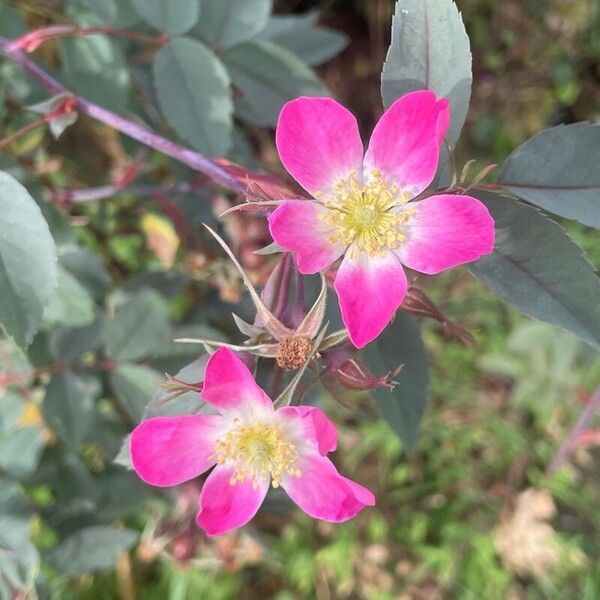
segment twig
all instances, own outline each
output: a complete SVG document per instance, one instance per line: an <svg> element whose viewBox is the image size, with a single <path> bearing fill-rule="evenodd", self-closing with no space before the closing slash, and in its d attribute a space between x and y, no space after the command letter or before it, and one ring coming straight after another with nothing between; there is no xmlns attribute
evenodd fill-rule
<svg viewBox="0 0 600 600"><path fill-rule="evenodd" d="M135 123L78 95L74 94L33 61L23 52L11 46L11 40L0 36L0 53L21 66L28 73L44 88L52 95L71 94L76 102L76 109L80 112L117 130L141 143L167 155L192 168L204 174L218 184L236 193L243 193L245 186L228 172L200 153L185 147L159 135L146 126Z"/></svg>
<svg viewBox="0 0 600 600"><path fill-rule="evenodd" d="M42 116L42 117L34 121L15 131L11 134L0 140L0 149L5 147L24 135L46 124L47 120L46 116Z"/></svg>
<svg viewBox="0 0 600 600"><path fill-rule="evenodd" d="M187 182L178 182L170 185L160 186L143 184L124 186L116 184L112 184L82 189L62 189L60 188L52 190L52 197L54 201L60 204L67 204L74 203L81 204L90 203L114 197L119 194L131 194L137 196L154 196L163 194L178 193L190 193L196 191L196 187L192 184Z"/></svg>
<svg viewBox="0 0 600 600"><path fill-rule="evenodd" d="M168 39L165 35L159 36L151 36L131 31L105 26L85 27L70 25L56 25L54 26L44 27L32 30L10 42L10 49L21 50L28 52L32 52L47 41L67 36L81 36L101 34L124 38L144 43L164 46L168 43Z"/></svg>
<svg viewBox="0 0 600 600"><path fill-rule="evenodd" d="M547 476L553 474L567 459L575 447L579 436L585 428L596 412L600 407L600 385L595 391L584 408L568 436L559 449L546 471Z"/></svg>

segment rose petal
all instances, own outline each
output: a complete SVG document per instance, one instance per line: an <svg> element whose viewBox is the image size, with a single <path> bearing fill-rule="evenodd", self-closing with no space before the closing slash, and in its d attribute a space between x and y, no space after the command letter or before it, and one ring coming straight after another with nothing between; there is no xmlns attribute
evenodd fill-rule
<svg viewBox="0 0 600 600"><path fill-rule="evenodd" d="M285 167L301 186L313 195L318 191L325 191L337 181L346 177L353 170L361 171L363 154L364 151L355 117L344 107L331 98L322 98L300 97L285 104L280 113L276 133L276 143L280 158Z"/></svg>
<svg viewBox="0 0 600 600"><path fill-rule="evenodd" d="M430 197L422 201L411 203L407 206L417 212L410 218L403 230L407 233L407 240L395 251L402 263L415 270L429 274L435 274L453 267L473 261L493 251L494 241L494 222L487 209L479 200L466 195L440 195Z"/></svg>
<svg viewBox="0 0 600 600"><path fill-rule="evenodd" d="M400 262L392 252L388 252L384 256L370 255L351 246L343 260L337 273L334 285L339 301L343 320L348 330L350 339L357 348L361 348L378 336L388 324L402 302L408 286L406 276Z"/></svg>
<svg viewBox="0 0 600 600"><path fill-rule="evenodd" d="M440 144L448 128L449 122L449 107L447 99L438 100L432 91L422 90L406 94L394 102L383 115L374 128L364 160L364 177L368 180L373 169L379 170L387 180L397 184L400 190L407 191L412 198L419 194L433 181L438 165Z"/></svg>
<svg viewBox="0 0 600 600"><path fill-rule="evenodd" d="M269 485L267 480L259 481L255 488L250 479L232 484L230 482L235 470L232 466L223 465L215 468L207 478L200 495L200 508L196 520L197 524L210 536L220 535L244 525L250 521L256 514L266 495Z"/></svg>
<svg viewBox="0 0 600 600"><path fill-rule="evenodd" d="M289 406L278 409L275 413L284 419L296 422L299 427L303 439L312 442L319 451L322 456L335 450L337 445L337 430L333 423L320 408L312 406L302 406Z"/></svg>
<svg viewBox="0 0 600 600"><path fill-rule="evenodd" d="M154 486L165 487L177 485L196 477L215 464L213 457L215 441L224 428L224 418L219 415L188 415L179 417L154 417L143 422L134 429L131 438L130 446L133 465L136 472L143 481Z"/></svg>
<svg viewBox="0 0 600 600"><path fill-rule="evenodd" d="M256 411L273 411L273 403L255 381L251 373L244 363L229 348L219 348L209 359L206 366L203 384L202 397L206 402L224 413L231 412L242 413L250 417Z"/></svg>
<svg viewBox="0 0 600 600"><path fill-rule="evenodd" d="M301 477L286 475L282 480L281 485L296 504L305 512L312 517L332 522L343 522L353 517L366 505L371 506L375 504L375 499L372 493L366 488L340 475L329 459L317 454L302 457L298 464L301 473Z"/></svg>
<svg viewBox="0 0 600 600"><path fill-rule="evenodd" d="M289 200L280 205L269 217L269 226L272 237L279 245L295 254L299 271L305 274L316 273L323 270L334 262L343 253L345 246L339 243L332 243L328 241L329 236L334 233L334 229L322 220L330 210L314 202L301 200Z"/></svg>

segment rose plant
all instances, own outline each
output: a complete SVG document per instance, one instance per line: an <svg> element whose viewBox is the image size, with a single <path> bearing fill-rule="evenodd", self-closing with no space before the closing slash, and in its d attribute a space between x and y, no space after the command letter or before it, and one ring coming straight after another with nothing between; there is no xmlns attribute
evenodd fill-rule
<svg viewBox="0 0 600 600"><path fill-rule="evenodd" d="M0 406L0 597L12 597L48 583L39 561L65 576L105 569L137 542L140 533L128 519L160 489L192 482L197 525L210 536L224 534L251 521L271 487L280 488L309 516L337 524L369 510L376 500L370 489L341 474L328 455L336 450L337 427L319 404L327 393L358 415L367 399L412 452L428 396L428 362L417 319L434 319L461 342L472 346L476 339L459 323L452 322L426 294L423 278L462 265L500 297L528 315L570 331L596 349L600 344L600 280L582 251L554 217L600 227L600 124L580 123L546 129L516 149L501 167L458 168L455 148L468 111L472 82L470 45L460 15L452 0L398 0L382 80L383 110L364 148L357 119L335 99L312 69L344 50L346 35L318 25L315 15L273 16L271 2L133 0L97 3L69 0L67 20L28 17L6 2L0 3L1 98L4 104L0 189L0 322L3 331ZM258 129L275 143L279 159L291 178L261 163L252 147ZM32 544L29 527L33 514L53 536L49 546ZM102 124L102 151L89 153L86 136ZM99 167L108 155L118 167L108 174ZM190 488L182 486L170 497L185 498ZM138 246L141 230L149 249Z"/></svg>

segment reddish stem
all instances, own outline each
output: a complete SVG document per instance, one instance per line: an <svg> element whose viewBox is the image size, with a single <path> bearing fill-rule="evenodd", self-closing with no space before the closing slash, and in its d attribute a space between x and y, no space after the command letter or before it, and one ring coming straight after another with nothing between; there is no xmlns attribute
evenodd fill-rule
<svg viewBox="0 0 600 600"><path fill-rule="evenodd" d="M595 391L587 403L576 422L567 438L563 443L548 467L546 473L549 475L553 474L567 459L576 446L579 436L585 429L598 409L600 409L600 385Z"/></svg>
<svg viewBox="0 0 600 600"><path fill-rule="evenodd" d="M72 94L76 102L76 110L117 130L147 146L174 158L180 162L204 174L218 184L232 191L240 194L244 192L245 186L225 169L203 155L159 135L146 126L135 123L80 96L73 94L67 88L52 77L19 49L12 47L11 41L6 38L0 36L0 53L18 64L52 95Z"/></svg>
<svg viewBox="0 0 600 600"><path fill-rule="evenodd" d="M16 140L30 132L46 124L47 120L45 115L40 118L32 122L17 130L11 134L0 140L0 149L5 147L9 145Z"/></svg>
<svg viewBox="0 0 600 600"><path fill-rule="evenodd" d="M47 41L68 36L84 36L89 35L102 34L129 39L143 43L154 44L164 46L168 43L168 38L164 35L156 37L107 26L86 27L63 25L39 28L28 32L10 43L10 48L16 50L21 50L28 53L34 51Z"/></svg>
<svg viewBox="0 0 600 600"><path fill-rule="evenodd" d="M164 195L174 193L191 193L196 191L196 187L192 184L185 182L178 182L173 184L161 186L143 184L126 186L119 184L112 184L82 189L58 189L52 190L52 197L55 202L61 204L68 204L75 203L79 204L90 203L114 197L114 196L125 193L137 196L151 196Z"/></svg>

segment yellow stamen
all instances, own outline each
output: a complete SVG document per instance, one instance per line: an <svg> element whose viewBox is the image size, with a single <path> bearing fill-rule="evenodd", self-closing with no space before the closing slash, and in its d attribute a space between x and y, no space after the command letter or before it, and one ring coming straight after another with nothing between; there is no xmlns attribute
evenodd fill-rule
<svg viewBox="0 0 600 600"><path fill-rule="evenodd" d="M259 480L271 479L273 487L277 488L280 484L283 475L287 474L298 477L302 475L300 470L295 466L300 456L293 443L288 440L277 424L253 423L240 425L227 433L216 442L214 458L219 465L231 462L235 465L235 470L230 482L231 486L251 478L254 489L258 487Z"/></svg>
<svg viewBox="0 0 600 600"><path fill-rule="evenodd" d="M355 171L350 172L347 178L337 182L328 197L323 200L326 207L331 209L321 218L335 230L329 238L330 243L352 244L371 255L382 255L388 249L397 248L405 238L400 228L414 213L414 209L406 209L401 213L390 210L395 206L406 203L410 199L407 192L400 192L397 185L388 183L383 177L380 171L374 169L368 182L362 186Z"/></svg>

